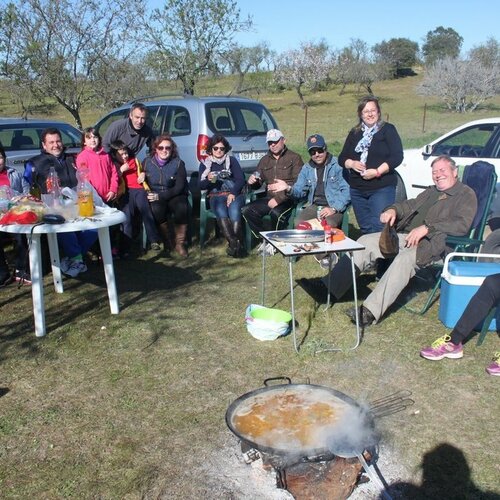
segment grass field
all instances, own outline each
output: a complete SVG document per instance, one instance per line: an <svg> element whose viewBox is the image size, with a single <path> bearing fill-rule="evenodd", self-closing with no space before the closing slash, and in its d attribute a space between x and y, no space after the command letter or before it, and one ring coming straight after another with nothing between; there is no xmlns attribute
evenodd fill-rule
<svg viewBox="0 0 500 500"><path fill-rule="evenodd" d="M261 387L265 378L288 375L295 382L309 382L335 388L364 403L403 390L411 391L415 404L401 413L378 420L385 458L402 469L398 479L420 485L425 478L425 499L459 499L500 498L500 470L496 447L500 403L498 378L488 376L483 369L500 346L498 336L491 332L482 347L476 347L474 339L466 345L464 358L433 363L418 357L419 349L448 331L438 319L438 303L423 317L394 307L382 322L367 329L359 349L349 350L354 341L354 328L343 312L353 303L348 298L324 312L298 286L295 293L299 335L304 345L296 355L289 337L262 343L249 336L244 325L245 308L260 298L261 259L255 255L239 261L226 257L223 244L213 240L201 255L195 241L188 261L147 254L131 261L117 261L115 267L121 307L120 315L110 316L102 269L95 264L79 279L65 281L65 294L54 293L50 274L45 277L47 337L35 339L30 288L11 285L0 292L0 497L8 499L37 498L127 499L152 498L261 499L257 489L241 493L232 479L233 470L223 468L227 454L239 455L237 442L225 425L224 416L229 403L244 393ZM390 121L397 125L407 145L419 144L459 123L478 117L498 115L498 99L488 109L472 115L450 115L429 102L427 131L421 132L424 101L411 93L414 78L374 85ZM308 132L322 132L330 143L339 146L354 120L356 95L351 91L340 98L335 90L310 96ZM260 96L273 112L293 147L300 148L303 134L303 114L292 92ZM289 310L288 279L284 260L277 256L268 259L267 305ZM296 278L319 276L322 272L312 258L302 258L294 268ZM314 354L316 349L331 343L346 349L342 352ZM374 284L371 275L359 279L362 298ZM93 123L98 114L88 110L86 123ZM3 100L1 114L14 113ZM53 114L68 120L62 112Z"/></svg>

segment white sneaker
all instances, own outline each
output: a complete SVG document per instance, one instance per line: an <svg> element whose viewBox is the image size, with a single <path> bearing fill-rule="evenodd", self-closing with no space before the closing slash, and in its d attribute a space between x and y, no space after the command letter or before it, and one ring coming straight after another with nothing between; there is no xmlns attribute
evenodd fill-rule
<svg viewBox="0 0 500 500"><path fill-rule="evenodd" d="M256 251L257 254L261 255L263 250L265 247L266 243L264 241L257 246Z"/></svg>
<svg viewBox="0 0 500 500"><path fill-rule="evenodd" d="M264 252L266 256L271 256L275 254L276 252L276 248L272 245L269 243L267 243L267 244L262 251L263 254Z"/></svg>
<svg viewBox="0 0 500 500"><path fill-rule="evenodd" d="M329 270L330 268L330 258L331 258L332 263L331 264L332 269L337 263L339 259L337 254L330 254L330 257L315 257L315 259L323 270Z"/></svg>
<svg viewBox="0 0 500 500"><path fill-rule="evenodd" d="M60 268L63 273L67 273L66 272L69 268L71 264L71 259L68 257L62 257L64 258L60 260Z"/></svg>
<svg viewBox="0 0 500 500"><path fill-rule="evenodd" d="M74 278L79 274L87 271L87 267L84 263L83 261L71 261L71 263L69 267L64 273L69 276Z"/></svg>

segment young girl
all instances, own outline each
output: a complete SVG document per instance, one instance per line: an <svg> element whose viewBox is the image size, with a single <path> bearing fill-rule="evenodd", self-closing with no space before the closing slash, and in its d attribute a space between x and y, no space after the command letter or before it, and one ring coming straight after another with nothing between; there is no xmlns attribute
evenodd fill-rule
<svg viewBox="0 0 500 500"><path fill-rule="evenodd" d="M82 135L82 150L78 155L76 159L77 169L87 168L89 173L89 181L104 202L109 204L117 197L119 179L117 171L110 156L102 148L102 140L100 135L92 126L85 129Z"/></svg>
<svg viewBox="0 0 500 500"><path fill-rule="evenodd" d="M120 251L122 257L124 257L129 253L132 237L133 239L133 224L135 216L139 213L142 218L148 239L151 243L151 249L156 252L161 251L160 237L147 197L147 191L149 188L146 183L141 185L137 179L141 166L139 161L134 157L130 156L127 146L121 141L116 141L110 144L110 153L114 163L121 175L124 187L124 193L120 196L118 204L120 208L125 214L127 219L122 226L122 239Z"/></svg>

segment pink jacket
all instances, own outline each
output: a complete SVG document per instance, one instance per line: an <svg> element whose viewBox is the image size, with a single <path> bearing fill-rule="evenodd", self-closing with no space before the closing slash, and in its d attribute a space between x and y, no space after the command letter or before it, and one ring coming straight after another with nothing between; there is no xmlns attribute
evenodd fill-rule
<svg viewBox="0 0 500 500"><path fill-rule="evenodd" d="M94 151L86 147L78 154L76 161L77 169L82 167L82 164L85 164L89 170L89 181L104 201L106 201L106 195L110 192L117 193L119 180L117 170L113 163L109 154L102 149Z"/></svg>

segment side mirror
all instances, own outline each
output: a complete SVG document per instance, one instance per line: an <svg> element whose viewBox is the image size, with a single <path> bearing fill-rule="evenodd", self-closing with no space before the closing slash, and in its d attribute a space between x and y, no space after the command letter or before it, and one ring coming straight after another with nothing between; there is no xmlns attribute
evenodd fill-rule
<svg viewBox="0 0 500 500"><path fill-rule="evenodd" d="M426 145L425 145L423 149L423 155L426 156L430 156L432 153L432 149L433 151L432 145L428 145L430 144Z"/></svg>

